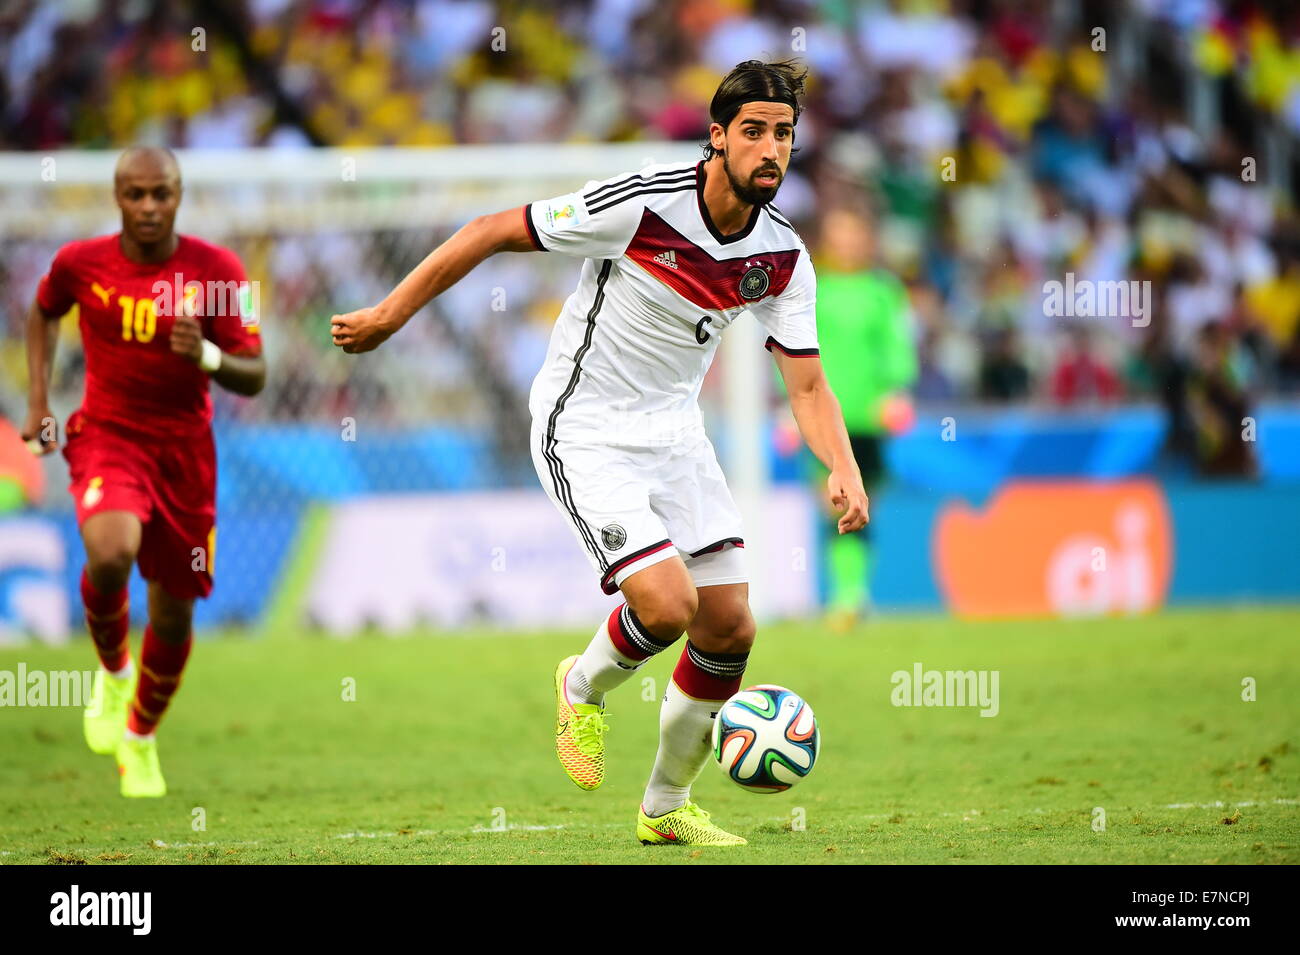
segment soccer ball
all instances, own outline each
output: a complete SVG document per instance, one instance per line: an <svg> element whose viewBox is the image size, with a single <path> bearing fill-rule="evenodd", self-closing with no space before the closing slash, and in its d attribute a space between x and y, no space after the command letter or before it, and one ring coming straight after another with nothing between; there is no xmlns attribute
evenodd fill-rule
<svg viewBox="0 0 1300 955"><path fill-rule="evenodd" d="M712 734L713 755L721 770L736 784L754 793L782 793L807 776L813 769L820 747L819 730L812 709L799 695L784 687L772 685L757 685L740 691L723 704L714 722Z"/></svg>

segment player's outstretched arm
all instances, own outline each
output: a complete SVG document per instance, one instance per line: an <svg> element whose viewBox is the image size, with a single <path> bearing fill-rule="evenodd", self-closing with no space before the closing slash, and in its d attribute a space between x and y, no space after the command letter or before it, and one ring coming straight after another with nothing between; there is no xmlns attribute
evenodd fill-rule
<svg viewBox="0 0 1300 955"><path fill-rule="evenodd" d="M331 326L333 343L348 353L366 352L375 349L405 324L418 310L458 281L489 256L502 251L536 251L527 229L524 208L517 208L476 218L464 226L425 258L379 305L332 317Z"/></svg>
<svg viewBox="0 0 1300 955"><path fill-rule="evenodd" d="M57 423L48 405L48 388L56 350L59 327L58 316L46 316L38 303L34 300L26 318L26 349L29 378L27 416L20 435L34 453L47 454L57 449Z"/></svg>
<svg viewBox="0 0 1300 955"><path fill-rule="evenodd" d="M828 491L831 503L843 513L838 522L838 530L842 534L860 530L869 520L867 497L860 470L854 458L839 402L827 382L819 356L811 355L787 355L780 351L773 351L774 357L784 381L792 411L801 434L811 450L829 470Z"/></svg>

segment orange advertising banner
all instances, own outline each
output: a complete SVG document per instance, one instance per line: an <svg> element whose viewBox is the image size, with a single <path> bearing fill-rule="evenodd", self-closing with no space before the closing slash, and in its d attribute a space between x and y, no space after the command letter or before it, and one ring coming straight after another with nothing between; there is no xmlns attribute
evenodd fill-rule
<svg viewBox="0 0 1300 955"><path fill-rule="evenodd" d="M1168 593L1173 552L1171 522L1164 494L1159 484L1144 479L1118 482L1010 482L999 490L981 513L960 502L947 505L936 520L931 552L937 582L949 609L962 617L1079 616L1138 613L1162 607Z"/></svg>

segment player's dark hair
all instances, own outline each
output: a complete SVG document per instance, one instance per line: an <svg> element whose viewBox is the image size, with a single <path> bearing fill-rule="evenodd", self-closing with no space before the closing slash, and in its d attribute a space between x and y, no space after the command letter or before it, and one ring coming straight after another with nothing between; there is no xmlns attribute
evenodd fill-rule
<svg viewBox="0 0 1300 955"><path fill-rule="evenodd" d="M808 72L797 61L791 60L768 63L756 60L747 60L734 67L721 82L711 102L709 111L711 120L727 128L745 103L757 101L783 102L791 106L796 125L801 111L801 101ZM705 158L710 159L717 153L706 138L703 148Z"/></svg>

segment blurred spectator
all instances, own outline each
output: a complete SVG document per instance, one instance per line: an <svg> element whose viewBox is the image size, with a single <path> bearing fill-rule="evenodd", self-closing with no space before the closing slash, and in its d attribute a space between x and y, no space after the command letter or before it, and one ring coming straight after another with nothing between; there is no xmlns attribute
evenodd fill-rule
<svg viewBox="0 0 1300 955"><path fill-rule="evenodd" d="M957 397L956 387L942 368L939 359L939 333L931 331L925 333L918 349L918 374L913 393L917 401L923 403L947 403Z"/></svg>
<svg viewBox="0 0 1300 955"><path fill-rule="evenodd" d="M1262 359L1267 362L1267 354L1274 357L1276 373L1275 383L1280 391L1293 393L1300 390L1300 244L1291 241L1280 243L1280 266L1277 276L1252 288L1242 287L1239 294L1238 315L1248 333L1255 333L1251 339Z"/></svg>
<svg viewBox="0 0 1300 955"><path fill-rule="evenodd" d="M1084 324L1070 326L1067 344L1060 356L1051 377L1050 392L1053 399L1062 406L1113 402L1121 396L1121 386L1117 374L1092 352L1090 331Z"/></svg>
<svg viewBox="0 0 1300 955"><path fill-rule="evenodd" d="M821 3L804 0L558 0L547 4L468 0L237 0L222 4L15 1L0 8L0 149L117 148L140 141L183 147L429 146L456 143L702 139L719 74L743 57L803 56L813 75L780 208L811 235L827 209L870 203L878 265L909 282L920 347L917 396L925 400L1019 401L1091 390L1109 401L1107 372L1124 371L1124 395L1184 409L1183 386L1206 323L1225 323L1251 365L1251 388L1300 392L1300 225L1292 184L1300 180L1300 22L1289 5L1203 0L1098 6L1112 49L1095 52L1066 7L1048 2L921 0ZM258 401L218 409L239 416L325 418L347 397L376 403L375 414L412 415L473 403L479 377L494 373L521 398L546 329L532 320L566 292L552 279L511 279L513 324L485 322L479 291L434 308L440 322L400 354L379 353L368 367L334 361L322 343L323 323L337 303L358 304L390 287L400 264L393 237L286 232L229 240L242 254L257 246L273 308L288 384ZM1150 281L1154 304L1148 323L1099 315L1087 360L1051 353L1060 321L1043 313L1041 286L1068 273L1095 282ZM9 315L22 314L54 250L0 234L0 296ZM10 396L21 362L21 329L10 322L0 340L0 397ZM394 402L410 388L419 400Z"/></svg>
<svg viewBox="0 0 1300 955"><path fill-rule="evenodd" d="M1246 440L1244 435L1248 425L1249 401L1241 380L1241 373L1235 361L1232 336L1224 324L1215 322L1205 325L1198 334L1194 361L1187 377L1186 398L1190 418L1195 431L1195 456L1199 473L1208 476L1254 476L1257 468L1253 440Z"/></svg>
<svg viewBox="0 0 1300 955"><path fill-rule="evenodd" d="M979 373L979 398L996 402L1014 401L1026 397L1030 390L1030 378L1028 368L1020 357L1017 336L1013 329L1003 328L989 334Z"/></svg>

